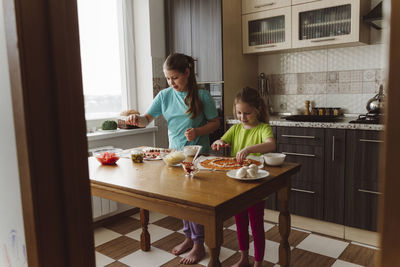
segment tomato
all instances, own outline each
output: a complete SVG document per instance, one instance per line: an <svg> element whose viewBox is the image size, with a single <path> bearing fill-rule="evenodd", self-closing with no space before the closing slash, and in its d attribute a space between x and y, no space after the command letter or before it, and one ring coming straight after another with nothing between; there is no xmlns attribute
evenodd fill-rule
<svg viewBox="0 0 400 267"><path fill-rule="evenodd" d="M119 156L114 153L109 152L105 152L103 153L102 153L96 157L99 162L104 165L112 165L116 163L119 159Z"/></svg>

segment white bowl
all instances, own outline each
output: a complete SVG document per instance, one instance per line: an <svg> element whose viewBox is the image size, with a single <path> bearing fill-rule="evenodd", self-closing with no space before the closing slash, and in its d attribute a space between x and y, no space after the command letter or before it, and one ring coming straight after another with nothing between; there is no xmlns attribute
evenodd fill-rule
<svg viewBox="0 0 400 267"><path fill-rule="evenodd" d="M195 156L195 155L200 148L201 150L202 146L200 145L188 145L190 146L185 146L183 150L184 154L187 156Z"/></svg>
<svg viewBox="0 0 400 267"><path fill-rule="evenodd" d="M163 161L169 166L180 166L178 165L186 159L186 158L185 154L181 151L173 151L167 154L163 154L162 157Z"/></svg>
<svg viewBox="0 0 400 267"><path fill-rule="evenodd" d="M273 166L277 166L282 165L285 159L286 155L282 153L268 153L263 155L265 161L267 165Z"/></svg>

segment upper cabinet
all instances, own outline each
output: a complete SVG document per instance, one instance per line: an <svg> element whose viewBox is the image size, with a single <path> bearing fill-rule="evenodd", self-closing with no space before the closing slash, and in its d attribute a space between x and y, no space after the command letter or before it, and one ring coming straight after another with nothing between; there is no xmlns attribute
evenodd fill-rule
<svg viewBox="0 0 400 267"><path fill-rule="evenodd" d="M291 3L291 0L283 0L279 1L271 0L242 0L242 14L246 14L263 11L273 9L284 7L290 7Z"/></svg>
<svg viewBox="0 0 400 267"><path fill-rule="evenodd" d="M370 5L369 1L351 0L324 0L300 5L296 5L292 7L293 26L292 27L292 48L299 48L326 45L332 45L354 43L369 43L369 26L362 23L360 19L362 15L368 12Z"/></svg>
<svg viewBox="0 0 400 267"><path fill-rule="evenodd" d="M243 53L255 53L265 51L270 51L286 49L291 47L291 34L290 30L291 26L291 11L290 7L286 7L282 8L274 9L253 13L242 15L243 49Z"/></svg>
<svg viewBox="0 0 400 267"><path fill-rule="evenodd" d="M221 0L167 0L166 3L168 22L168 47L169 53L176 52L183 53L192 56L195 60L195 69L197 81L201 83L210 82L222 81L222 19Z"/></svg>
<svg viewBox="0 0 400 267"><path fill-rule="evenodd" d="M361 22L361 16L367 14L371 6L369 0L291 0L290 4L287 0L281 1L242 0L243 53L256 53L290 49L306 48L320 46L330 46L345 45L369 42L369 26Z"/></svg>

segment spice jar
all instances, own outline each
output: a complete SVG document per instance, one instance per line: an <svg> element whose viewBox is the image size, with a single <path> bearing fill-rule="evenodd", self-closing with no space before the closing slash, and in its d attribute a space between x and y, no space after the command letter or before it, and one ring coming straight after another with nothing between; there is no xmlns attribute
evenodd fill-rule
<svg viewBox="0 0 400 267"><path fill-rule="evenodd" d="M321 116L325 115L325 108L319 108L318 111L318 115Z"/></svg>
<svg viewBox="0 0 400 267"><path fill-rule="evenodd" d="M142 163L143 161L144 156L144 152L142 150L138 149L133 149L131 152L131 158L134 163Z"/></svg>

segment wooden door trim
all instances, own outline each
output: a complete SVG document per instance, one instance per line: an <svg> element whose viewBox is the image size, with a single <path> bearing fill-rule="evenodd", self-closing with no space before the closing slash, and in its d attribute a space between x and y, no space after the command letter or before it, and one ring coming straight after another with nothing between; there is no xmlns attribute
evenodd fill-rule
<svg viewBox="0 0 400 267"><path fill-rule="evenodd" d="M72 266L77 267L95 266L89 181L88 177L86 126L84 114L84 105L81 76L78 24L76 1L65 0L51 1L40 0L34 1L14 0L3 0L6 30L6 34L16 138L24 223L28 261L30 267Z"/></svg>
<svg viewBox="0 0 400 267"><path fill-rule="evenodd" d="M399 124L400 118L400 107L399 103L400 97L400 90L398 90L400 85L400 52L398 48L400 45L400 30L398 25L400 25L400 1L390 1L385 4L391 4L389 54L388 60L389 64L388 69L388 85L385 114L386 116L384 138L383 154L381 164L381 175L383 179L383 197L381 198L379 211L379 231L381 234L381 251L377 266L400 266L400 257L398 252L400 251L400 232L398 228L400 224L400 214L398 211L398 204L400 201L400 196L398 192L400 186L398 162L400 147L400 140L399 142L400 130Z"/></svg>

